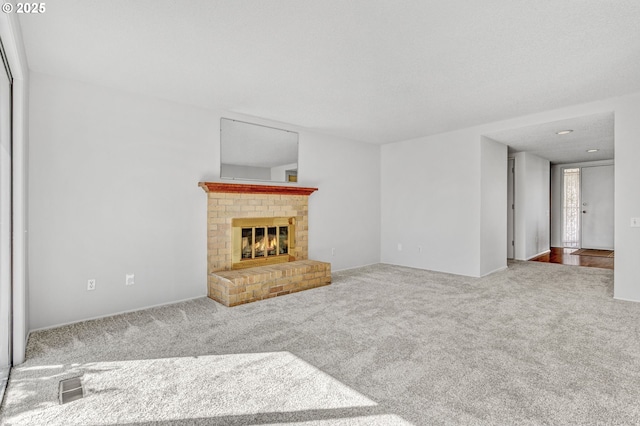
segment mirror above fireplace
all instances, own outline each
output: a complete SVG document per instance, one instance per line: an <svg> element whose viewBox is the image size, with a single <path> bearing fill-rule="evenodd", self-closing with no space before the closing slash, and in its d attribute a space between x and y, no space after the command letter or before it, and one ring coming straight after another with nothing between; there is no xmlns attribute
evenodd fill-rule
<svg viewBox="0 0 640 426"><path fill-rule="evenodd" d="M286 130L225 118L221 118L220 125L220 133L221 159L220 170L222 179L249 180L292 183L297 182L298 168L298 133Z"/></svg>

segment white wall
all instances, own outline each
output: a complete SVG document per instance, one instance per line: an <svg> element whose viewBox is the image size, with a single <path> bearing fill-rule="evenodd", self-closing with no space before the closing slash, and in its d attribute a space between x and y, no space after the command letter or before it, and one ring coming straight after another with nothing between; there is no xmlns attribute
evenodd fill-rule
<svg viewBox="0 0 640 426"><path fill-rule="evenodd" d="M202 180L219 181L219 125L221 115L298 131L293 128L222 111L210 111L35 73L31 73L31 82L30 216L29 252L31 328L36 329L206 295L206 194L196 184ZM331 261L335 270L379 262L379 147L337 139L300 131L301 186L317 186L320 190L310 196L310 255L317 259ZM124 286L126 273L135 273L135 286ZM97 288L92 293L86 290L88 278L97 279ZM336 247L336 255L332 257L329 247ZM355 241L364 249L352 249Z"/></svg>
<svg viewBox="0 0 640 426"><path fill-rule="evenodd" d="M550 235L550 161L529 153L524 152L514 154L515 162L515 258L521 260L528 260L550 249L549 241Z"/></svg>
<svg viewBox="0 0 640 426"><path fill-rule="evenodd" d="M480 216L481 220L480 253L480 275L484 276L507 267L507 250L506 246L507 236L507 183L506 178L508 165L507 146L482 136L480 145L481 167L481 205Z"/></svg>
<svg viewBox="0 0 640 426"><path fill-rule="evenodd" d="M630 221L632 217L640 217L640 198L638 188L640 180L640 106L640 94L614 99L615 117L615 249L615 270L614 297L621 299L640 301L640 228L630 228Z"/></svg>
<svg viewBox="0 0 640 426"><path fill-rule="evenodd" d="M33 329L199 296L206 294L206 196L196 183L204 177L217 177L217 150L211 136L218 131L216 117L207 111L38 74L32 73L30 116L31 145L30 154L30 240L31 325ZM135 273L135 286L124 287L126 273ZM96 291L89 292L86 288L89 278L97 279Z"/></svg>
<svg viewBox="0 0 640 426"><path fill-rule="evenodd" d="M506 190L507 147L467 129L449 133L386 145L382 146L382 211L381 258L382 262L471 276L482 276L506 267Z"/></svg>
<svg viewBox="0 0 640 426"><path fill-rule="evenodd" d="M562 236L562 224L563 184L563 170L569 168L575 168L614 164L614 160L603 160L599 161L586 162L552 165L551 168L551 242L550 240L551 247L563 247Z"/></svg>
<svg viewBox="0 0 640 426"><path fill-rule="evenodd" d="M401 142L382 146L382 182L381 187L382 207L381 262L478 277L480 269L480 136L464 131L459 131ZM398 250L398 244L402 244L402 251Z"/></svg>
<svg viewBox="0 0 640 426"><path fill-rule="evenodd" d="M309 258L330 262L334 271L380 262L380 146L366 143L352 142L300 130L299 161L299 183L304 186L320 188L309 197ZM331 255L334 247L335 254Z"/></svg>

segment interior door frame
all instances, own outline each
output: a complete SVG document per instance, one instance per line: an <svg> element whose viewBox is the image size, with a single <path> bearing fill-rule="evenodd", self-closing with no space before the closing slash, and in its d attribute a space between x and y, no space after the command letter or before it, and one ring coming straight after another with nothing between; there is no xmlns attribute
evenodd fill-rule
<svg viewBox="0 0 640 426"><path fill-rule="evenodd" d="M514 157L508 157L507 184L507 259L515 259L515 163L516 161Z"/></svg>
<svg viewBox="0 0 640 426"><path fill-rule="evenodd" d="M12 240L13 222L12 224L13 174L12 162L13 140L13 78L1 39L0 41L0 60L3 70L6 74L8 86L8 100L0 99L9 108L5 111L0 107L0 113L6 113L7 117L0 117L0 122L4 121L9 127L6 135L4 129L0 127L0 138L7 136L7 140L1 140L0 151L0 395L3 395L7 384L10 369L13 364L13 307L12 270L13 258L12 251L13 247Z"/></svg>
<svg viewBox="0 0 640 426"><path fill-rule="evenodd" d="M12 358L13 365L22 364L26 358L26 346L29 333L27 284L28 280L27 267L28 199L28 105L29 71L18 16L14 13L10 14L0 13L0 35L12 74L12 212L12 316L12 345L13 349Z"/></svg>

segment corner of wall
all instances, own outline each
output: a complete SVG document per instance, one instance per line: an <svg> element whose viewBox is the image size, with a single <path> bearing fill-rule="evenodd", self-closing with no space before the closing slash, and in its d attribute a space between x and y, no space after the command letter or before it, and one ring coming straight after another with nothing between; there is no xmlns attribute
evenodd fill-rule
<svg viewBox="0 0 640 426"><path fill-rule="evenodd" d="M506 268L507 254L506 250L507 232L507 218L506 214L507 200L507 169L508 165L507 152L507 146L483 136L480 144L480 192L481 196L480 203L480 224L479 245L480 249L479 276L484 276L490 273Z"/></svg>

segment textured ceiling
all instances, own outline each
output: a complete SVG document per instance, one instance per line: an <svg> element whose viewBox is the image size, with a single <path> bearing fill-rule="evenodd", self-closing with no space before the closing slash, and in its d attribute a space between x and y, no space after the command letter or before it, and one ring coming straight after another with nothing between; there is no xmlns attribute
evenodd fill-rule
<svg viewBox="0 0 640 426"><path fill-rule="evenodd" d="M232 0L59 0L49 3L44 14L19 16L31 70L203 107L222 109L290 124L331 135L375 143L383 143L423 136L599 99L640 91L640 0L567 0L547 1L513 0L403 0Z"/></svg>
<svg viewBox="0 0 640 426"><path fill-rule="evenodd" d="M614 159L614 113L608 113L591 115L547 123L539 125L503 131L485 135L494 140L509 146L509 153L522 152L529 152L549 160L553 164ZM570 133L562 135L556 133L563 130L574 130ZM593 153L587 153L588 149L599 149Z"/></svg>

